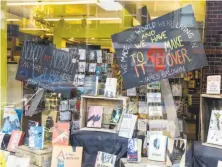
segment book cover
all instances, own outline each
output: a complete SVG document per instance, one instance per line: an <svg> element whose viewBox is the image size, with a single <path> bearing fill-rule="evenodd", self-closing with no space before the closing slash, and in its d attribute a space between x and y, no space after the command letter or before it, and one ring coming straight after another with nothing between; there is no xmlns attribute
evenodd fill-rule
<svg viewBox="0 0 222 167"><path fill-rule="evenodd" d="M83 148L81 147L63 146L53 146L52 158L51 163L51 167L81 167L82 165L82 160Z"/></svg>
<svg viewBox="0 0 222 167"><path fill-rule="evenodd" d="M132 89L127 89L127 96L136 96L137 94L136 88L130 88Z"/></svg>
<svg viewBox="0 0 222 167"><path fill-rule="evenodd" d="M105 91L105 92L104 96L114 98L116 97L117 85L117 79L115 78L106 78Z"/></svg>
<svg viewBox="0 0 222 167"><path fill-rule="evenodd" d="M24 158L22 157L18 157L14 155L9 155L7 161L6 166L9 167L30 167L30 158L28 157Z"/></svg>
<svg viewBox="0 0 222 167"><path fill-rule="evenodd" d="M103 106L90 106L88 110L88 116L87 123L87 127L94 127L101 128L102 121L103 109L104 109Z"/></svg>
<svg viewBox="0 0 222 167"><path fill-rule="evenodd" d="M79 57L80 55L79 60L86 60L86 50L84 49L79 49L78 51L79 53Z"/></svg>
<svg viewBox="0 0 222 167"><path fill-rule="evenodd" d="M45 132L44 133L44 139L45 143L51 143L52 139L52 131L57 119L57 111L49 110L45 111L43 111L42 114L42 124L41 124L44 128Z"/></svg>
<svg viewBox="0 0 222 167"><path fill-rule="evenodd" d="M78 79L77 83L78 81L78 86L80 86L84 85L85 77L85 75L81 74L78 75Z"/></svg>
<svg viewBox="0 0 222 167"><path fill-rule="evenodd" d="M96 96L98 91L98 77L93 75L85 77L84 91L84 95Z"/></svg>
<svg viewBox="0 0 222 167"><path fill-rule="evenodd" d="M99 151L98 150L97 159L96 157L95 167L115 167L116 159L116 155L111 154Z"/></svg>
<svg viewBox="0 0 222 167"><path fill-rule="evenodd" d="M80 72L84 73L86 69L86 62L79 62L78 65L78 72Z"/></svg>
<svg viewBox="0 0 222 167"><path fill-rule="evenodd" d="M128 139L127 155L127 161L132 162L140 162L141 160L141 154L142 144L142 140L140 139L134 138L132 139Z"/></svg>
<svg viewBox="0 0 222 167"><path fill-rule="evenodd" d="M128 113L133 114L137 114L138 112L138 103L133 101L130 101L129 104L128 109Z"/></svg>
<svg viewBox="0 0 222 167"><path fill-rule="evenodd" d="M212 110L211 115L209 126L208 134L207 139L207 143L211 144L222 145L222 110Z"/></svg>
<svg viewBox="0 0 222 167"><path fill-rule="evenodd" d="M147 102L150 103L161 103L161 93L153 93L149 92L151 93L147 93Z"/></svg>
<svg viewBox="0 0 222 167"><path fill-rule="evenodd" d="M172 84L171 88L172 86L172 95L175 96L181 97L182 95L182 85L180 84Z"/></svg>
<svg viewBox="0 0 222 167"><path fill-rule="evenodd" d="M165 161L166 153L167 141L167 137L162 135L150 135L149 145L148 158L149 160L160 161Z"/></svg>
<svg viewBox="0 0 222 167"><path fill-rule="evenodd" d="M29 131L29 147L33 149L43 149L44 145L44 127L40 126L32 126Z"/></svg>
<svg viewBox="0 0 222 167"><path fill-rule="evenodd" d="M96 65L98 64L94 63L90 63L89 66L89 72L90 72L94 73L96 70Z"/></svg>
<svg viewBox="0 0 222 167"><path fill-rule="evenodd" d="M159 90L160 88L160 82L158 81L154 82L152 82L147 84L147 89L150 90Z"/></svg>
<svg viewBox="0 0 222 167"><path fill-rule="evenodd" d="M3 124L2 131L3 133L10 134L15 130L21 130L21 127L19 119L17 114L14 108L13 108L8 107L4 108L3 120Z"/></svg>
<svg viewBox="0 0 222 167"><path fill-rule="evenodd" d="M163 111L162 106L150 106L148 107L149 111L149 115L150 117L157 116L163 116Z"/></svg>
<svg viewBox="0 0 222 167"><path fill-rule="evenodd" d="M89 60L91 61L95 61L96 59L96 51L92 51L94 50L90 51Z"/></svg>
<svg viewBox="0 0 222 167"><path fill-rule="evenodd" d="M124 114L123 117L120 127L119 134L120 137L128 138L132 138L133 134L137 119L137 116L132 114Z"/></svg>
<svg viewBox="0 0 222 167"><path fill-rule="evenodd" d="M52 143L54 145L67 145L69 144L70 124L69 122L57 122L53 128L53 132Z"/></svg>
<svg viewBox="0 0 222 167"><path fill-rule="evenodd" d="M114 109L113 108L108 106L104 106L103 114L102 119L102 128L109 128L111 123L112 115Z"/></svg>
<svg viewBox="0 0 222 167"><path fill-rule="evenodd" d="M207 79L207 93L210 94L220 94L221 84L221 76L219 75L215 75L213 76L208 76Z"/></svg>
<svg viewBox="0 0 222 167"><path fill-rule="evenodd" d="M118 107L118 108L113 109L112 113L111 122L112 124L116 124L119 123L120 119L122 115L123 109L122 107Z"/></svg>
<svg viewBox="0 0 222 167"><path fill-rule="evenodd" d="M138 113L140 114L144 114L148 115L148 107L147 102L139 101L138 106Z"/></svg>
<svg viewBox="0 0 222 167"><path fill-rule="evenodd" d="M176 167L185 167L185 161L186 151L187 141L184 139L176 139L168 138L167 151L167 158L166 162L167 166Z"/></svg>
<svg viewBox="0 0 222 167"><path fill-rule="evenodd" d="M140 131L145 132L147 131L148 120L146 119L138 119L137 125L138 125L137 129Z"/></svg>
<svg viewBox="0 0 222 167"><path fill-rule="evenodd" d="M62 111L68 111L69 109L69 105L68 100L62 100L60 103L59 110Z"/></svg>
<svg viewBox="0 0 222 167"><path fill-rule="evenodd" d="M7 150L11 152L15 152L16 147L22 144L22 141L24 136L24 132L16 130L14 130L11 135L7 149Z"/></svg>
<svg viewBox="0 0 222 167"><path fill-rule="evenodd" d="M26 131L25 140L25 145L28 145L29 141L29 132L32 126L33 127L39 126L39 122L34 121L30 120L28 120L28 130Z"/></svg>
<svg viewBox="0 0 222 167"><path fill-rule="evenodd" d="M98 64L102 63L103 59L102 61L102 50L96 50L97 63L100 63Z"/></svg>
<svg viewBox="0 0 222 167"><path fill-rule="evenodd" d="M96 73L96 77L97 75L99 80L100 78L100 77L102 70L101 66L98 66L97 64L95 72Z"/></svg>

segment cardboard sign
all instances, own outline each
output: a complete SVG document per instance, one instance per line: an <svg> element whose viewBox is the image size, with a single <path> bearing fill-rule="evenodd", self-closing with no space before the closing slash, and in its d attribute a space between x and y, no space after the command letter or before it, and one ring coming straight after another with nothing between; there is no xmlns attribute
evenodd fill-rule
<svg viewBox="0 0 222 167"><path fill-rule="evenodd" d="M208 65L207 59L205 53L199 32L197 27L192 7L193 6L189 5L175 11L150 21L149 24L142 26L137 26L116 34L112 35L112 42L116 52L117 60L123 78L125 90L131 88L146 84L155 81L157 81L190 71L201 68ZM189 13L189 20L192 20L192 24L183 21L183 17L181 16L185 14Z"/></svg>
<svg viewBox="0 0 222 167"><path fill-rule="evenodd" d="M49 46L44 45L40 45L30 41L25 41L23 46L22 53L18 67L16 76L16 80L25 81L29 82L27 84L37 85L45 89L53 91L60 93L65 91L69 91L73 88L73 84L74 78L76 71L78 65L76 60L76 55L71 52L67 52L63 50L59 50Z"/></svg>

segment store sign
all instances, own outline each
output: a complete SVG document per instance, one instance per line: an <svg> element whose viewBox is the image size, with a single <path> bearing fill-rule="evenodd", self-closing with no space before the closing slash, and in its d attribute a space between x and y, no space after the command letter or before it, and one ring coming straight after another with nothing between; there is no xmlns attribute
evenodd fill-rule
<svg viewBox="0 0 222 167"><path fill-rule="evenodd" d="M65 51L56 49L52 47L44 45L40 45L29 41L25 41L23 46L22 53L19 64L16 76L16 80L26 81L30 84L36 85L48 90L50 90L58 93L70 91L73 87L73 82L77 67L77 62L75 58L75 55Z"/></svg>
<svg viewBox="0 0 222 167"><path fill-rule="evenodd" d="M116 34L112 35L112 39L121 73L123 77L125 90L127 89L135 87L174 76L178 74L200 68L208 65L207 59L205 53L199 32L197 28L192 6L189 5L153 20L149 22L149 24L142 26L137 26Z"/></svg>

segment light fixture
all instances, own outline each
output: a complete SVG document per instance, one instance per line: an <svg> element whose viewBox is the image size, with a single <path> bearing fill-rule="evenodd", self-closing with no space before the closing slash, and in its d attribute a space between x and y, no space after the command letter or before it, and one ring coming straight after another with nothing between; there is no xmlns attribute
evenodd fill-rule
<svg viewBox="0 0 222 167"><path fill-rule="evenodd" d="M44 20L46 21L55 22L59 21L63 18L45 18ZM64 18L64 21L79 21L83 19L84 18Z"/></svg>
<svg viewBox="0 0 222 167"><path fill-rule="evenodd" d="M22 21L19 19L7 19L8 22L13 22L14 21L15 22Z"/></svg>
<svg viewBox="0 0 222 167"><path fill-rule="evenodd" d="M47 36L53 36L55 34L49 33L44 34Z"/></svg>
<svg viewBox="0 0 222 167"><path fill-rule="evenodd" d="M20 28L20 30L27 31L49 31L51 29L45 28Z"/></svg>
<svg viewBox="0 0 222 167"><path fill-rule="evenodd" d="M7 5L10 6L23 6L21 5L27 6L42 5L62 5L77 4L96 4L97 2L97 0L78 0L68 1L64 1L60 0L62 1L45 1L41 2L35 1L31 2L25 1L27 2L8 2Z"/></svg>
<svg viewBox="0 0 222 167"><path fill-rule="evenodd" d="M97 21L102 20L106 20L104 21L111 20L120 20L120 18L119 17L115 17L111 18L111 17L104 18L94 17L96 18L90 17L92 18L86 18L86 20L95 21L99 20Z"/></svg>
<svg viewBox="0 0 222 167"><path fill-rule="evenodd" d="M83 19L84 18L64 18L65 21L79 21Z"/></svg>
<svg viewBox="0 0 222 167"><path fill-rule="evenodd" d="M51 22L55 21L58 21L62 19L59 18L47 18L43 20L48 21L53 21Z"/></svg>
<svg viewBox="0 0 222 167"><path fill-rule="evenodd" d="M94 40L96 38L93 37L90 39Z"/></svg>
<svg viewBox="0 0 222 167"><path fill-rule="evenodd" d="M116 2L113 0L99 0L99 1L98 5L102 8L107 11L121 11L122 9L122 5L120 3Z"/></svg>

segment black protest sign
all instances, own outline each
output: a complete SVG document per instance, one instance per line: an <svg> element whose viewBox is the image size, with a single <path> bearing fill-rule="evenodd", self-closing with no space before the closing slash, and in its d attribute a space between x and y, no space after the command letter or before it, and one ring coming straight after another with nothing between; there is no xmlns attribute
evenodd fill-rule
<svg viewBox="0 0 222 167"><path fill-rule="evenodd" d="M30 41L25 41L23 46L22 53L19 64L16 76L16 79L22 81L26 81L30 84L36 85L45 89L53 91L59 93L65 93L69 92L74 87L73 85L74 77L76 72L77 66L76 57L74 54L61 50L56 49L52 47L44 45L40 45Z"/></svg>
<svg viewBox="0 0 222 167"><path fill-rule="evenodd" d="M112 39L121 73L123 77L124 85L125 89L127 89L142 85L155 81L157 81L174 76L181 73L201 68L208 65L207 59L205 53L199 32L197 27L192 7L193 6L189 5L151 21L147 24L143 26L137 26L116 34L112 35Z"/></svg>

